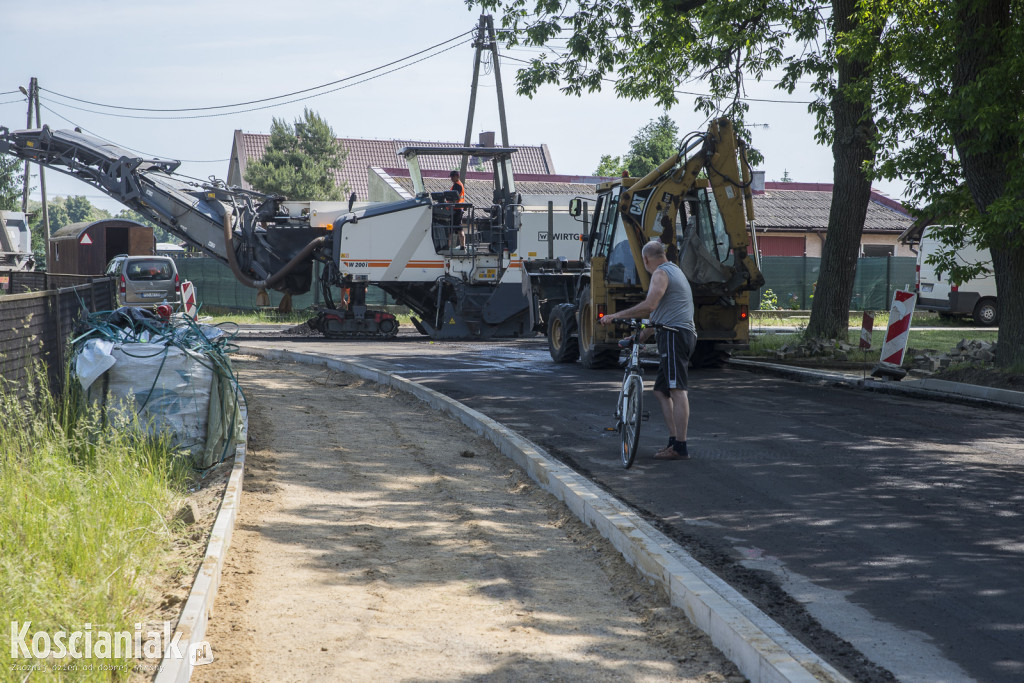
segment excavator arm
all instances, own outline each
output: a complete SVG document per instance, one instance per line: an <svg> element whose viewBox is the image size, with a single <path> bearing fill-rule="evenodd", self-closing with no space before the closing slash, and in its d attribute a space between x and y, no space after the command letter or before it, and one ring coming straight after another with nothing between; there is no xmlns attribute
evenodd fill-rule
<svg viewBox="0 0 1024 683"><path fill-rule="evenodd" d="M105 141L71 130L53 130L46 126L39 129L13 131L0 126L0 152L66 173L98 189L193 246L229 266L242 283L261 290L272 289L295 295L309 291L314 254L327 246L327 230L311 227L307 216L290 216L282 207L283 197L250 191L216 182L203 183L186 180L174 174L180 163L174 160L146 158Z"/></svg>
<svg viewBox="0 0 1024 683"><path fill-rule="evenodd" d="M677 153L623 191L619 201L620 215L625 226L638 276L644 291L649 287L650 274L642 267L641 248L649 240L659 238L667 247L667 257L674 262L678 262L678 256L685 246L678 243L677 218L685 198L695 187L711 187L728 243L729 259L714 264L717 276L704 283L692 273L686 273L691 280L721 296L730 296L736 292L754 290L763 285L764 279L750 248L753 237L753 209L749 167L746 162L742 140L738 143L731 121L723 118L712 122L707 132L693 135Z"/></svg>

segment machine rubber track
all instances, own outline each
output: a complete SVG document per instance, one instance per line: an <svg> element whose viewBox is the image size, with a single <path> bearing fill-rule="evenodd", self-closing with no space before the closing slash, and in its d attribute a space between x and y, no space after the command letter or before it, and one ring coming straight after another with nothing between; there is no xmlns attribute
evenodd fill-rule
<svg viewBox="0 0 1024 683"><path fill-rule="evenodd" d="M392 339L397 336L398 330L396 329L389 333L361 331L346 332L324 333L324 337L328 339L373 340L383 340Z"/></svg>
<svg viewBox="0 0 1024 683"><path fill-rule="evenodd" d="M312 329L318 331L327 339L348 339L381 340L392 339L397 335L399 328L398 322L394 315L383 311L366 311L360 318L344 311L323 310L318 316L307 321L307 325Z"/></svg>

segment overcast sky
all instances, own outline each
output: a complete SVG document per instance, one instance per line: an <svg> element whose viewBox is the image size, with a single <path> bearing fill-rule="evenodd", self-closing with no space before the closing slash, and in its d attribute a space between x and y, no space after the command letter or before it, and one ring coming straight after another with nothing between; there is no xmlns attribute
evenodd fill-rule
<svg viewBox="0 0 1024 683"><path fill-rule="evenodd" d="M42 88L42 122L56 128L80 126L83 130L148 155L184 160L179 172L199 178L226 177L233 130L267 133L273 116L294 122L308 106L326 119L339 137L461 142L465 133L474 53L470 43L447 43L452 49L392 73L327 94L291 103L298 95L252 111L195 119L197 112L174 114L119 110L82 103L68 98L124 107L163 109L210 107L269 98L345 78L407 56L473 29L480 12L469 12L462 0L291 0L287 2L264 0L153 0L129 3L94 0L39 0L23 3L5 0L5 58L0 73L0 92L15 91L36 76ZM586 175L594 171L602 154L623 155L637 129L663 112L651 102L617 100L611 90L579 98L566 96L550 85L531 100L514 94L515 61L504 59L501 66L511 144L549 146L557 173ZM780 179L786 171L794 181L832 182L831 150L814 142L814 121L803 102L811 99L807 91L788 95L767 83L750 83L747 96L784 102L752 102L748 121L768 126L753 129L754 143L764 154L767 180ZM94 204L115 213L123 207L82 182L49 170L45 178L49 195L86 195ZM493 74L482 74L473 131L499 130ZM0 95L0 124L16 130L26 127L26 102L19 93ZM705 118L693 111L692 99L681 95L681 103L668 112L683 133L703 127ZM900 197L902 184L875 184L893 197ZM505 55L527 60L535 51L513 50ZM680 90L701 91L701 83L681 84Z"/></svg>

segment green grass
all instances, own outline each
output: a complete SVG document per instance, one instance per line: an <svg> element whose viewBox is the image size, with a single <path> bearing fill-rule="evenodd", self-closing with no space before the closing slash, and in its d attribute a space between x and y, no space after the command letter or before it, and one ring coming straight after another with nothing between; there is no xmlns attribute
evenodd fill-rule
<svg viewBox="0 0 1024 683"><path fill-rule="evenodd" d="M912 324L909 336L908 347L920 351L929 350L946 353L953 349L963 339L993 342L997 341L998 331L982 328L969 331L955 330L915 330ZM752 334L750 348L745 351L736 352L735 356L765 356L789 343L800 343L802 339L800 332L784 333ZM849 355L849 360L874 362L879 360L880 349L884 340L885 326L875 326L872 335L872 349L865 353L859 350L852 351ZM856 347L859 343L859 335L853 330L847 340Z"/></svg>
<svg viewBox="0 0 1024 683"><path fill-rule="evenodd" d="M175 542L176 532L168 524L183 491L189 470L187 458L177 457L165 440L147 438L103 427L98 413L77 411L71 399L57 399L37 383L30 403L20 402L8 392L0 393L0 554L0 623L5 634L0 681L22 681L26 675L11 670L9 632L11 621L32 622L29 633L82 630L87 622L96 630L131 631L147 607L145 586L158 570L162 554ZM112 680L110 671L84 671L80 670L63 680ZM58 680L57 673L33 673L30 680ZM131 660L92 660L92 664L125 664ZM34 660L18 659L19 664L32 664ZM60 662L77 663L69 657Z"/></svg>
<svg viewBox="0 0 1024 683"><path fill-rule="evenodd" d="M273 309L260 309L252 311L240 311L220 310L212 308L201 310L201 315L207 315L213 317L213 324L230 323L241 324L266 324L283 323L300 324L315 316L316 312L305 310L282 314Z"/></svg>
<svg viewBox="0 0 1024 683"><path fill-rule="evenodd" d="M211 312L204 309L202 314L211 316L213 325L232 323L239 325L252 325L281 323L292 324L301 324L316 316L316 312L309 310L298 311L290 313L282 314L273 309L266 309L251 311L218 311L213 308ZM411 315L399 313L396 316L400 325L411 326Z"/></svg>
<svg viewBox="0 0 1024 683"><path fill-rule="evenodd" d="M796 329L807 326L809 319L809 315L795 316L784 316L775 314L771 311L754 311L751 317L751 330L760 327L792 327ZM943 327L973 327L975 323L969 318L942 318L935 312L918 311L913 314L912 326ZM874 313L873 329L884 329L888 324L889 311L878 311ZM863 312L849 312L849 327L862 327ZM983 330L986 328L977 328Z"/></svg>

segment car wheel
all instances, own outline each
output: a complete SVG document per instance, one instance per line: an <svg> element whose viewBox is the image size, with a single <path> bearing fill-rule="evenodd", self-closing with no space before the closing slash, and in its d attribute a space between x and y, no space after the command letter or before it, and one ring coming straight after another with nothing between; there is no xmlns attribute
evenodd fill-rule
<svg viewBox="0 0 1024 683"><path fill-rule="evenodd" d="M987 298L979 301L974 310L972 316L974 320L978 325L987 326L995 326L998 322L998 310L996 300L991 298Z"/></svg>

